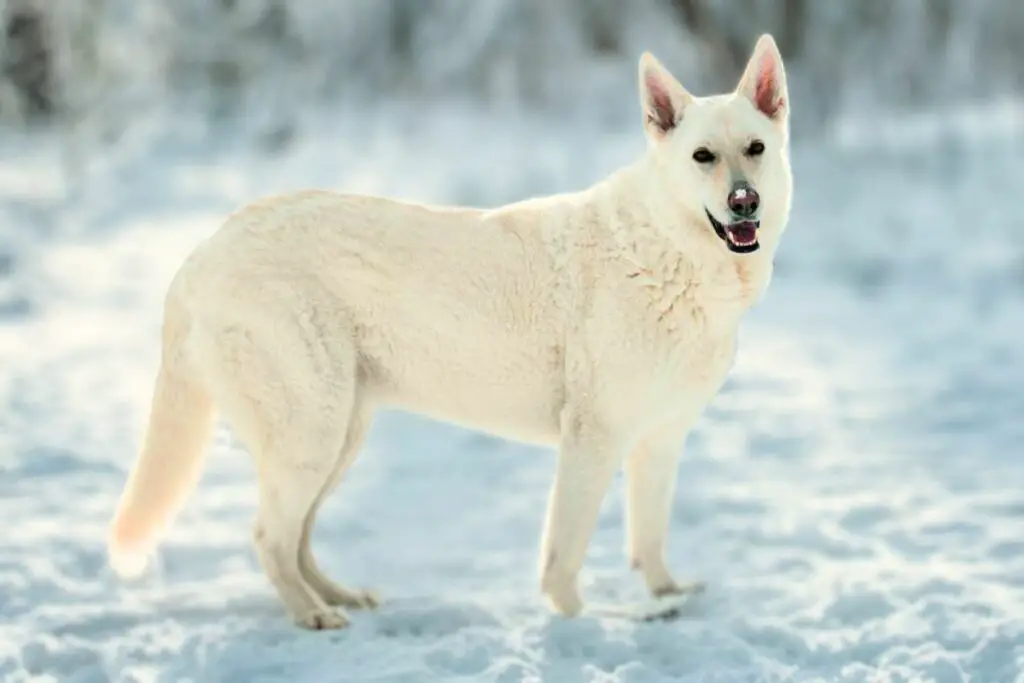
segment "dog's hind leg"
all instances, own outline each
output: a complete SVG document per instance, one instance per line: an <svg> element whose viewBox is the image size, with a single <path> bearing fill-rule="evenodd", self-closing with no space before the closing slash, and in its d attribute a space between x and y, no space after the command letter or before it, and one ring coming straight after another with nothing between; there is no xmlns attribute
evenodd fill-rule
<svg viewBox="0 0 1024 683"><path fill-rule="evenodd" d="M338 628L347 625L347 619L342 613L331 608L305 579L298 561L303 526L306 514L331 471L331 460L322 456L329 451L311 441L294 448L266 452L275 462L261 466L260 479L259 510L254 531L255 544L262 566L288 609L299 624L312 629ZM277 455L286 455L291 462L283 463L277 461Z"/></svg>
<svg viewBox="0 0 1024 683"><path fill-rule="evenodd" d="M308 294L306 301L261 301L259 308L246 306L236 309L246 315L212 320L195 345L200 361L206 366L215 398L227 421L255 457L259 488L259 504L253 540L261 564L289 613L299 624L312 629L338 628L348 624L343 613L331 607L306 580L299 559L306 518L336 470L355 404L355 344L341 321L319 315Z"/></svg>
<svg viewBox="0 0 1024 683"><path fill-rule="evenodd" d="M357 405L353 412L347 436L331 475L307 514L299 550L299 565L304 577L310 586L328 604L357 609L362 608L375 608L379 603L379 599L373 592L365 590L354 590L337 584L328 578L319 567L311 549L311 539L319 507L336 487L358 454L364 442L371 421L370 410Z"/></svg>

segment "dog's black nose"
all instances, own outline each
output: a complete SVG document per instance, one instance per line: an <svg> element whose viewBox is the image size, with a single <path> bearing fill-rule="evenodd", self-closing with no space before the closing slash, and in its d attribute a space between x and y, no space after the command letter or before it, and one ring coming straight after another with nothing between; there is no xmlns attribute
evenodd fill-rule
<svg viewBox="0 0 1024 683"><path fill-rule="evenodd" d="M748 219L755 215L759 207L759 194L746 182L737 184L729 195L727 201L730 211L737 217Z"/></svg>

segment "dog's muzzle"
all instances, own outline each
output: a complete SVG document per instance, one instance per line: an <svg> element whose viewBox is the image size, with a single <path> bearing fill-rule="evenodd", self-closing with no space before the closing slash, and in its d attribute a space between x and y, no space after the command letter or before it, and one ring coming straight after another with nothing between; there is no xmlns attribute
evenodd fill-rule
<svg viewBox="0 0 1024 683"><path fill-rule="evenodd" d="M731 223L723 224L705 207L706 214L716 233L734 253L750 253L756 251L759 247L757 232L760 222L757 218L760 206L760 197L753 187L744 181L735 184L726 201L732 219Z"/></svg>

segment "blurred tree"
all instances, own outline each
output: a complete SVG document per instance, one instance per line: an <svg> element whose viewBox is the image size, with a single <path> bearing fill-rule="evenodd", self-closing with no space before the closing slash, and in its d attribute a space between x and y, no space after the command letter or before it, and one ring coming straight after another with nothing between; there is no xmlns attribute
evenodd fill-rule
<svg viewBox="0 0 1024 683"><path fill-rule="evenodd" d="M652 49L673 66L692 88L712 92L733 87L758 33L773 32L786 59L802 125L823 120L864 100L882 106L947 103L951 89L960 97L990 97L1024 85L1024 0L828 0L383 0L0 0L0 117L20 125L57 120L78 124L90 111L128 123L137 116L133 106L158 106L181 100L217 115L245 111L248 117L287 118L321 98L343 96L363 101L390 96L436 98L454 94L497 103L559 108L578 107L606 115L626 100L618 97L626 78L635 78L635 60L642 49Z"/></svg>
<svg viewBox="0 0 1024 683"><path fill-rule="evenodd" d="M580 4L579 9L581 16L581 27L593 52L601 54L622 54L622 35L626 22L626 4L618 0L592 0Z"/></svg>
<svg viewBox="0 0 1024 683"><path fill-rule="evenodd" d="M807 0L785 0L769 3L756 0L731 0L725 3L708 0L666 0L680 18L692 37L701 43L702 50L708 58L714 81L721 88L731 87L748 59L753 43L760 34L769 32L775 35L784 59L795 64L803 55L810 23L809 5Z"/></svg>
<svg viewBox="0 0 1024 683"><path fill-rule="evenodd" d="M710 57L710 65L715 83L724 82L734 77L734 73L740 66L749 47L736 32L731 29L730 23L719 21L715 14L714 6L705 0L669 0L670 5L679 15L692 36L701 43L702 50ZM750 9L751 0L736 0L742 5L736 5L735 13L743 15Z"/></svg>
<svg viewBox="0 0 1024 683"><path fill-rule="evenodd" d="M4 117L34 123L51 118L56 113L59 95L55 86L51 37L47 17L37 3L25 1L7 3L3 10L4 33L0 72L9 85L10 96L1 106L16 107L16 111L3 111Z"/></svg>
<svg viewBox="0 0 1024 683"><path fill-rule="evenodd" d="M388 43L391 54L402 70L411 68L413 60L413 47L416 18L416 5L422 3L415 0L390 0Z"/></svg>
<svg viewBox="0 0 1024 683"><path fill-rule="evenodd" d="M809 29L809 23L808 0L784 0L782 13L783 17L782 25L779 32L779 46L784 59L794 61L799 60L803 57L806 35Z"/></svg>

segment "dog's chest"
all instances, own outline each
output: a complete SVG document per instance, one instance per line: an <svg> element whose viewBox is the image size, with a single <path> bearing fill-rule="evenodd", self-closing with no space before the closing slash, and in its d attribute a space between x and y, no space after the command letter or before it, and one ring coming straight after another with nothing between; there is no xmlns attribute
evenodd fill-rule
<svg viewBox="0 0 1024 683"><path fill-rule="evenodd" d="M642 430L677 418L699 414L721 387L733 363L735 355L735 335L709 335L702 328L689 329L685 336L662 334L655 328L634 327L623 331L617 342L609 344L595 359L599 388L614 412L624 416L627 422Z"/></svg>
<svg viewBox="0 0 1024 683"><path fill-rule="evenodd" d="M736 332L741 317L759 292L755 273L727 264L721 267L710 267L700 270L684 268L664 268L660 271L648 270L629 278L629 286L621 290L613 317L621 321L615 340L608 338L609 346L618 349L619 360L615 364L636 401L643 395L645 401L671 412L699 409L711 399L721 386L734 361Z"/></svg>
<svg viewBox="0 0 1024 683"><path fill-rule="evenodd" d="M670 354L681 346L685 347L696 337L708 339L727 337L734 333L741 317L761 294L770 276L770 264L755 260L725 260L697 265L676 255L665 255L646 268L638 267L629 272L622 293L623 314L632 321L653 344Z"/></svg>
<svg viewBox="0 0 1024 683"><path fill-rule="evenodd" d="M690 329L661 330L660 326L647 330L647 334L633 347L644 354L634 356L631 364L637 377L644 377L646 390L653 400L668 405L675 401L686 402L709 399L720 387L732 365L735 355L735 330L723 331L701 324L700 319L694 319Z"/></svg>

